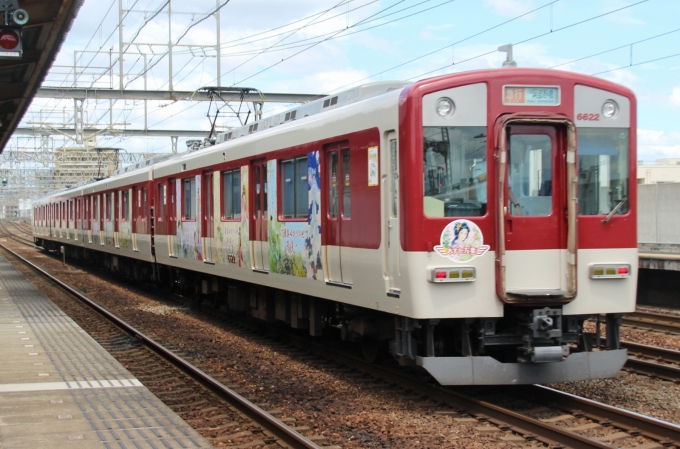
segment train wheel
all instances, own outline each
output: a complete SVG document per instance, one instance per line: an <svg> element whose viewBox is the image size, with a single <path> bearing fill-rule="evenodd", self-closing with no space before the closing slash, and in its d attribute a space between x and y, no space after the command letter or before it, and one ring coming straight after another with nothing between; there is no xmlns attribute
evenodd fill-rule
<svg viewBox="0 0 680 449"><path fill-rule="evenodd" d="M365 360L369 363L374 363L380 360L383 354L384 344L379 340L374 338L368 337L363 337L361 340L361 345L363 353Z"/></svg>

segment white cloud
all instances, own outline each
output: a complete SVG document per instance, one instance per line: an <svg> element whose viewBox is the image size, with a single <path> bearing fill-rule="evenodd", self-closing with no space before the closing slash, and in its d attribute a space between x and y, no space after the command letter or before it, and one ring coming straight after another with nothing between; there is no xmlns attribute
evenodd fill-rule
<svg viewBox="0 0 680 449"><path fill-rule="evenodd" d="M639 129L637 134L638 140L638 160L643 160L646 162L653 162L658 159L665 158L680 158L680 132L672 131L664 131Z"/></svg>
<svg viewBox="0 0 680 449"><path fill-rule="evenodd" d="M532 0L485 0L484 2L488 7L492 9L494 13L504 16L514 16L528 11L534 9L533 2Z"/></svg>
<svg viewBox="0 0 680 449"><path fill-rule="evenodd" d="M680 106L680 85L679 87L675 87L672 92L670 99L672 104Z"/></svg>

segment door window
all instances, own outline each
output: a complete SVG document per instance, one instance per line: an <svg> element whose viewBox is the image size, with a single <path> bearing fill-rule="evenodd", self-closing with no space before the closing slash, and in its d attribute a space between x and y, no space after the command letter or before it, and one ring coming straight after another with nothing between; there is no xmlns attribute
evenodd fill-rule
<svg viewBox="0 0 680 449"><path fill-rule="evenodd" d="M553 155L551 138L544 134L512 134L510 138L510 144L508 160L509 171L508 176L508 210L511 215L534 216L546 216L552 213L552 165Z"/></svg>
<svg viewBox="0 0 680 449"><path fill-rule="evenodd" d="M338 156L336 151L334 151L329 153L329 160L328 167L329 171L328 176L329 190L329 216L332 218L337 218L339 205L338 198L338 184L337 186L338 178Z"/></svg>
<svg viewBox="0 0 680 449"><path fill-rule="evenodd" d="M349 148L342 149L343 169L342 178L343 176L342 186L343 196L342 194L343 199L342 214L344 218L351 218L351 204L350 187L351 189L350 180L350 152Z"/></svg>
<svg viewBox="0 0 680 449"><path fill-rule="evenodd" d="M398 182L397 145L397 141L393 139L389 141L390 149L390 161L391 183L391 217L394 218L398 217Z"/></svg>

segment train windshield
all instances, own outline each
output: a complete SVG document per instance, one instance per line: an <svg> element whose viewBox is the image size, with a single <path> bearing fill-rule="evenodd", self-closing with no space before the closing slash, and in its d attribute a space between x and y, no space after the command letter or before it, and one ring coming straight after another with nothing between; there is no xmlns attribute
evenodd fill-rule
<svg viewBox="0 0 680 449"><path fill-rule="evenodd" d="M486 127L424 127L423 161L424 173L424 212L426 216L433 217L458 216L481 216L486 214L488 184L487 177L486 144L487 140Z"/></svg>
<svg viewBox="0 0 680 449"><path fill-rule="evenodd" d="M578 201L579 215L606 215L616 209L616 214L623 214L628 212L628 164L629 130L620 128L578 128L578 162L579 172Z"/></svg>

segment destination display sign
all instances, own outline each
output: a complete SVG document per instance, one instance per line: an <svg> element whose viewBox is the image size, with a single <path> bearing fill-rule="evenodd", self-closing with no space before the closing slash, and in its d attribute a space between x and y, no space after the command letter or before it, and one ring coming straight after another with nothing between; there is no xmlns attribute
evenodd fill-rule
<svg viewBox="0 0 680 449"><path fill-rule="evenodd" d="M503 105L521 105L530 106L543 105L556 106L560 104L560 88L548 86L504 86L503 97Z"/></svg>

